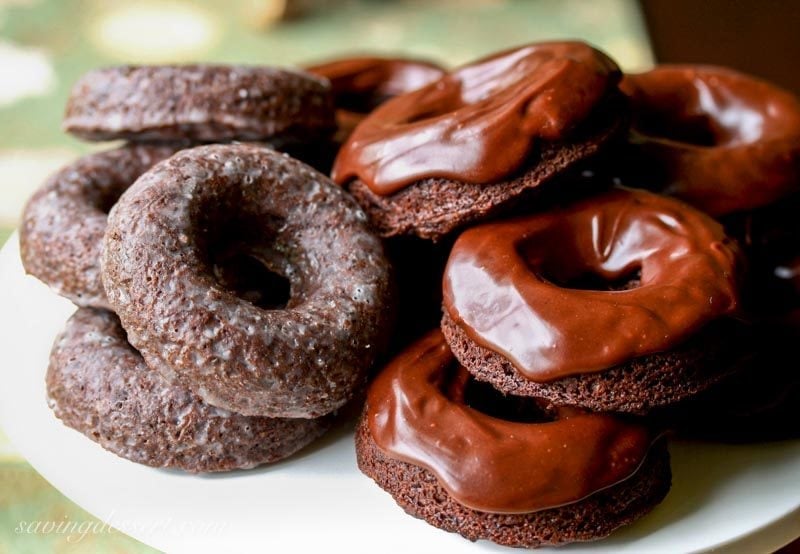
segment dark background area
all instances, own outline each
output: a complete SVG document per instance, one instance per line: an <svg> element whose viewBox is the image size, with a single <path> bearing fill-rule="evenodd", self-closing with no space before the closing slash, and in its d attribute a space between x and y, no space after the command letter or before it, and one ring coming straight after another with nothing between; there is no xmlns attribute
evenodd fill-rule
<svg viewBox="0 0 800 554"><path fill-rule="evenodd" d="M800 95L800 0L642 0L641 3L656 59L660 62L699 63L726 65L770 80Z"/></svg>

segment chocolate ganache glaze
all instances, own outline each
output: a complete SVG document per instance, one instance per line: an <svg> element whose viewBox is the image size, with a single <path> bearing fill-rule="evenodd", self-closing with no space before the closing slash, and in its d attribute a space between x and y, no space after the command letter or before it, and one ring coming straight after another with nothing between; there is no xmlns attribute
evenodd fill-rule
<svg viewBox="0 0 800 554"><path fill-rule="evenodd" d="M717 318L736 313L742 258L736 243L725 236L722 226L707 216L675 200L642 191L618 189L560 210L471 228L457 238L444 273L444 309L474 342L506 357L525 378L542 383L581 373L600 371L639 356L668 350Z"/></svg>
<svg viewBox="0 0 800 554"><path fill-rule="evenodd" d="M459 503L476 510L495 513L528 513L573 503L631 477L642 464L656 436L643 426L612 415L563 408L556 410L552 421L530 423L503 420L469 407L464 398L469 375L456 361L439 330L425 336L389 364L372 385L368 393L366 413L368 428L377 446L390 457L421 466L432 472L444 487Z"/></svg>
<svg viewBox="0 0 800 554"><path fill-rule="evenodd" d="M333 171L334 180L342 184L359 177L376 194L389 195L416 181L429 177L443 177L471 183L489 183L497 181L519 169L538 141L559 141L584 120L620 78L619 70L612 60L597 50L581 42L553 42L534 44L503 52L462 67L416 91L396 97L377 108L360 124L340 150Z"/></svg>
<svg viewBox="0 0 800 554"><path fill-rule="evenodd" d="M729 69L711 66L665 65L644 73L625 76L620 88L631 98L633 117L631 136L632 156L658 173L667 177L661 188L665 193L678 197L715 216L748 210L769 204L800 189L800 100L790 93L764 81Z"/></svg>

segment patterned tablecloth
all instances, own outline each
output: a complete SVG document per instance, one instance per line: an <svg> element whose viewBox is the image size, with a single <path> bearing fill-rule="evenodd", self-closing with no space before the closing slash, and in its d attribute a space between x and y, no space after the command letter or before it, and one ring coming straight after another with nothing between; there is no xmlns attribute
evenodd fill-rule
<svg viewBox="0 0 800 554"><path fill-rule="evenodd" d="M109 0L0 0L0 244L4 243L16 225L24 201L49 173L83 153L108 146L83 144L61 133L59 123L69 86L85 70L108 64L204 61L289 64L322 59L350 51L406 52L456 65L500 48L530 41L564 37L579 37L601 46L629 70L644 68L652 62L636 3L631 0L397 0L304 0L293 3L311 9L305 16L278 23L273 22L286 2L275 0L187 0L120 2ZM152 553L151 549L122 534L109 529L57 492L18 455L0 430L0 553L77 552ZM81 533L59 533L67 521Z"/></svg>

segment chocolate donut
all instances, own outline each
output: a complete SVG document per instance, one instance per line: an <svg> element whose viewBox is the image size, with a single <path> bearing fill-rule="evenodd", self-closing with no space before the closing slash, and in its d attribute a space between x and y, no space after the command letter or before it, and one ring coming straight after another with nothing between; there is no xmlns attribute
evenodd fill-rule
<svg viewBox="0 0 800 554"><path fill-rule="evenodd" d="M23 213L20 231L20 246L23 265L28 273L36 277L79 306L109 307L100 276L100 255L109 210L125 190L143 173L153 165L173 154L177 148L166 146L142 146L124 146L114 150L88 155L65 167L49 178L28 202Z"/></svg>
<svg viewBox="0 0 800 554"><path fill-rule="evenodd" d="M207 65L187 65L183 66L121 66L91 71L83 76L74 86L68 101L63 123L64 130L79 137L90 140L126 139L140 141L220 142L234 140L268 141L274 144L304 142L327 135L335 127L331 92L327 82L309 74L270 67Z"/></svg>
<svg viewBox="0 0 800 554"><path fill-rule="evenodd" d="M739 343L729 344L735 331L743 260L737 244L725 235L722 226L707 216L675 200L643 191L619 189L556 211L471 228L456 240L445 271L442 329L456 357L473 375L506 393L547 398L557 404L574 405L603 411L646 412L657 406L671 404L705 389L733 370Z"/></svg>
<svg viewBox="0 0 800 554"><path fill-rule="evenodd" d="M630 143L623 165L638 167L637 175L623 182L634 186L644 181L665 193L682 199L714 216L746 211L769 204L800 190L800 100L790 93L762 80L721 67L684 65L663 65L645 73L625 76L621 88L631 99L633 115Z"/></svg>
<svg viewBox="0 0 800 554"><path fill-rule="evenodd" d="M208 472L247 468L285 458L320 436L330 426L331 418L299 419L248 417L210 406L183 387L169 384L156 372L150 369L139 354L128 342L116 316L104 310L83 308L74 314L54 344L46 379L49 403L58 418L111 452L135 462L156 467L177 468L191 472Z"/></svg>
<svg viewBox="0 0 800 554"><path fill-rule="evenodd" d="M307 72L326 78L330 81L336 108L336 118L340 141L345 139L364 117L380 105L393 97L416 90L444 76L445 70L438 65L427 61L413 59L369 56L338 59L306 67Z"/></svg>
<svg viewBox="0 0 800 554"><path fill-rule="evenodd" d="M367 371L389 336L393 289L381 241L369 231L364 213L342 189L306 165L263 146L244 144L202 146L182 151L143 174L111 211L104 244L103 279L110 303L120 318L130 341L151 367L157 368L170 382L182 384L210 404L246 415L276 417L319 417L344 405L364 382ZM231 258L243 259L263 275L260 280L270 285L259 295L244 294L240 286L230 287L225 267Z"/></svg>
<svg viewBox="0 0 800 554"><path fill-rule="evenodd" d="M640 424L609 414L591 413L572 408L548 409L531 402L513 408L510 415L497 410L515 402L486 387L473 392L471 377L456 361L439 331L434 331L412 346L383 370L368 391L367 403L357 431L356 449L359 468L392 496L406 512L444 530L458 533L471 540L487 539L503 545L529 547L598 539L646 514L667 495L671 479L666 441Z"/></svg>
<svg viewBox="0 0 800 554"><path fill-rule="evenodd" d="M459 226L485 218L521 200L523 194L537 196L542 185L578 161L595 153L622 128L620 98L616 86L620 70L606 55L580 42L537 43L506 51L462 67L423 88L388 101L364 119L340 150L332 173L334 180L348 188L367 212L376 228L385 236L413 234L436 240Z"/></svg>

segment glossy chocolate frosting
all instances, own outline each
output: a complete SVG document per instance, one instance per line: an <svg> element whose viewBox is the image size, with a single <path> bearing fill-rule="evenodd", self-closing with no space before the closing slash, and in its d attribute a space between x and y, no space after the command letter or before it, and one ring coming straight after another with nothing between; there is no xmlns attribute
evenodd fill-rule
<svg viewBox="0 0 800 554"><path fill-rule="evenodd" d="M771 203L800 189L800 100L792 94L764 81L724 68L711 66L665 65L645 73L626 76L620 87L631 98L634 117L631 136L634 157L643 157L656 178L659 174L667 179L661 187L665 193L678 197L715 216L748 210Z"/></svg>
<svg viewBox="0 0 800 554"><path fill-rule="evenodd" d="M643 191L619 189L556 211L476 227L463 232L454 245L444 274L444 309L474 342L507 358L524 377L540 382L606 369L642 355L669 350L713 320L736 312L742 259L738 247L711 218L675 200Z"/></svg>
<svg viewBox="0 0 800 554"><path fill-rule="evenodd" d="M379 107L360 124L340 150L333 171L334 180L342 184L354 178L362 180L376 194L389 195L416 181L430 177L439 177L480 184L496 182L519 169L539 141L559 141L584 120L619 79L619 71L615 63L602 53L581 42L552 42L534 44L503 52L462 67L419 90L396 97Z"/></svg>
<svg viewBox="0 0 800 554"><path fill-rule="evenodd" d="M528 513L572 503L633 476L644 460L655 437L646 428L609 414L592 413L574 409L558 409L550 421L533 423L509 421L488 415L469 406L463 399L469 376L457 363L439 330L428 334L391 362L370 387L365 415L371 435L377 446L390 457L423 467L431 471L456 501L472 509L495 513Z"/></svg>
<svg viewBox="0 0 800 554"><path fill-rule="evenodd" d="M337 123L340 129L349 134L364 117L382 103L395 96L416 90L442 77L446 73L443 68L431 62L413 59L381 57L355 57L339 59L307 67L306 71L326 78L330 81L335 103Z"/></svg>

